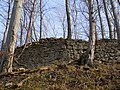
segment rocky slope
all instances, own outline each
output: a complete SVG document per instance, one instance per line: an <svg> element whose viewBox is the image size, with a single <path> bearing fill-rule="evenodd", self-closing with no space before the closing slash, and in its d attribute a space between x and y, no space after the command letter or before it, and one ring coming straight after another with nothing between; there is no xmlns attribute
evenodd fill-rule
<svg viewBox="0 0 120 90"><path fill-rule="evenodd" d="M87 44L89 44L85 41L79 40L73 40L59 39L50 38L46 39L43 39L39 42L35 42L28 44L25 46L19 47L16 49L16 53L15 56L14 61L18 63L14 63L14 66L22 67L27 68L32 68L37 67L41 65L46 65L55 61L66 61L66 63L73 60L78 60L82 54L83 50L87 49ZM118 64L120 61L120 47L117 43L117 40L111 40L105 39L107 40L101 40L97 41L95 53L95 60L106 61L112 62L115 63L117 62Z"/></svg>
<svg viewBox="0 0 120 90"><path fill-rule="evenodd" d="M118 45L116 40L101 40L97 41L96 49L95 54L95 58L94 63L96 67L95 68L91 68L86 66L81 66L74 64L68 64L69 61L79 59L82 54L83 50L87 49L87 42L85 41L79 40L75 40L55 39L52 38L48 39L44 39L39 42L35 42L21 47L16 48L16 51L14 59L14 68L13 73L6 73L0 74L0 90L119 90L120 88L120 58L120 46ZM20 67L22 68L17 68Z"/></svg>

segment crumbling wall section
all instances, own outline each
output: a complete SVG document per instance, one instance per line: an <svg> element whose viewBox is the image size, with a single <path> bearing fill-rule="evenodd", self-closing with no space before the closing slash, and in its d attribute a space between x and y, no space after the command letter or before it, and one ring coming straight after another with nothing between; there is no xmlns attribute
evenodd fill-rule
<svg viewBox="0 0 120 90"><path fill-rule="evenodd" d="M31 68L51 63L57 60L62 61L60 62L64 61L68 62L72 60L78 60L80 57L82 53L83 49L87 49L87 46L88 42L81 40L68 40L60 38L61 39L48 38L46 39L42 39L38 42L34 42L26 45L25 49L24 50L24 46L16 48L16 54L15 52L16 59L14 61L19 63L14 63L14 66L24 67ZM118 45L116 40L99 40L101 41L97 41L96 49L95 54L95 58L96 60L107 61L105 60L114 61L120 61L120 46ZM17 59L20 54L23 51L19 59Z"/></svg>

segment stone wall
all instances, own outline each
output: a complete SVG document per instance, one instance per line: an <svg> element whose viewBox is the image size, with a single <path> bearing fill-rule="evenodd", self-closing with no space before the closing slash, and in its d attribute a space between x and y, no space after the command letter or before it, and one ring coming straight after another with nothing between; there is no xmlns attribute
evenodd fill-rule
<svg viewBox="0 0 120 90"><path fill-rule="evenodd" d="M46 64L51 63L56 60L69 62L71 60L75 60L79 59L82 53L82 50L87 48L87 43L86 41L78 40L74 40L58 39L51 38L47 39L42 39L42 40L38 42L34 42L25 46L27 47L24 50L24 46L16 48L15 59L18 63L19 64L14 63L14 66L24 67L31 68ZM117 41L115 40L101 40L97 42L97 44L95 54L95 59L96 59L104 61L108 60L111 61L111 60L118 61L119 59L120 53L120 49L117 44ZM23 52L22 53L19 59L17 59L21 52Z"/></svg>
<svg viewBox="0 0 120 90"><path fill-rule="evenodd" d="M101 40L97 42L95 54L95 58L99 60L113 62L120 62L120 44L119 46L117 40L111 40L105 39L107 40Z"/></svg>

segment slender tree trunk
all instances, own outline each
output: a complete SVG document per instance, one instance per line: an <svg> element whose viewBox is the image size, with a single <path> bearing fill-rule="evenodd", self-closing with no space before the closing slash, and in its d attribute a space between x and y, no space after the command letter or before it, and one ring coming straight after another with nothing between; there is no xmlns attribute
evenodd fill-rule
<svg viewBox="0 0 120 90"><path fill-rule="evenodd" d="M89 40L89 44L88 51L91 51L87 53L89 53L89 56L87 64L89 65L93 65L94 54L95 48L95 31L96 33L95 29L95 25L94 12L94 0L90 0L89 3L89 22L90 28L90 32L89 36L90 34Z"/></svg>
<svg viewBox="0 0 120 90"><path fill-rule="evenodd" d="M65 27L65 14L63 18L64 19L61 19L63 32L63 38L65 39L66 32Z"/></svg>
<svg viewBox="0 0 120 90"><path fill-rule="evenodd" d="M4 51L6 51L7 52L8 50L8 56L2 58L2 61L0 67L0 71L2 72L5 61L6 63L6 64L5 68L7 72L12 72L13 57L14 52L17 38L18 28L19 27L21 14L22 12L21 13L22 7L22 0L14 0L14 3L11 16L10 23L8 31L7 38L5 43L5 47Z"/></svg>
<svg viewBox="0 0 120 90"><path fill-rule="evenodd" d="M34 23L33 24L33 30L34 36L36 41L38 41L37 34L36 36L36 31Z"/></svg>
<svg viewBox="0 0 120 90"><path fill-rule="evenodd" d="M21 32L20 33L20 46L22 46L22 45L23 39L22 41L23 35L23 31L24 27L23 26L22 21L20 21Z"/></svg>
<svg viewBox="0 0 120 90"><path fill-rule="evenodd" d="M98 34L96 26L96 21L94 20L95 32L95 39L97 43L98 38Z"/></svg>
<svg viewBox="0 0 120 90"><path fill-rule="evenodd" d="M110 39L113 39L112 34L112 25L110 19L109 13L108 12L106 0L103 0L104 7L105 13L106 16L109 29L109 35Z"/></svg>
<svg viewBox="0 0 120 90"><path fill-rule="evenodd" d="M4 45L6 41L8 31L10 19L10 13L11 5L10 0L8 0L8 9L7 13L8 13L6 24L5 30L2 42L1 50L5 48L3 47L6 45Z"/></svg>
<svg viewBox="0 0 120 90"><path fill-rule="evenodd" d="M24 11L23 21L23 23L21 19L20 25L21 23L21 27L20 38L20 46L22 46L23 42L23 32L25 28L26 18L26 13L24 9L23 13ZM24 5L26 1L24 0Z"/></svg>
<svg viewBox="0 0 120 90"><path fill-rule="evenodd" d="M29 25L26 38L25 44L31 42L32 38L32 26L34 22L34 17L36 6L37 0L34 0L32 12L31 13Z"/></svg>
<svg viewBox="0 0 120 90"><path fill-rule="evenodd" d="M89 8L89 24L90 28L89 35L89 40L88 49L87 50L83 50L83 53L80 58L78 62L78 64L83 65L87 65L91 67L93 67L94 54L95 50L95 46L96 34L95 25L94 12L94 0L89 0L88 5L89 5L88 10Z"/></svg>
<svg viewBox="0 0 120 90"><path fill-rule="evenodd" d="M120 45L120 32L119 19L117 12L117 10L115 8L114 2L115 1L111 0L110 1L112 8L114 18L115 28L116 26L117 36L118 42Z"/></svg>
<svg viewBox="0 0 120 90"><path fill-rule="evenodd" d="M97 4L98 13L100 22L101 30L102 39L104 39L104 25L103 24L101 15L100 10L100 6L98 0L96 0Z"/></svg>
<svg viewBox="0 0 120 90"><path fill-rule="evenodd" d="M72 14L72 17L74 25L74 36L76 40L77 38L77 19L78 15L76 3L76 0L74 0L73 6L74 10ZM73 13L74 13L74 14L73 15Z"/></svg>
<svg viewBox="0 0 120 90"><path fill-rule="evenodd" d="M40 0L40 40L42 37L42 28L43 22L43 18L42 5L42 0Z"/></svg>
<svg viewBox="0 0 120 90"><path fill-rule="evenodd" d="M65 40L66 34L66 25L65 24L66 16L65 13L62 17L59 17L61 24L63 33L63 37ZM60 14L58 15L60 16Z"/></svg>
<svg viewBox="0 0 120 90"><path fill-rule="evenodd" d="M71 31L71 21L70 17L69 4L69 0L65 0L66 8L67 20L68 30L68 34L67 39L71 39L72 36Z"/></svg>

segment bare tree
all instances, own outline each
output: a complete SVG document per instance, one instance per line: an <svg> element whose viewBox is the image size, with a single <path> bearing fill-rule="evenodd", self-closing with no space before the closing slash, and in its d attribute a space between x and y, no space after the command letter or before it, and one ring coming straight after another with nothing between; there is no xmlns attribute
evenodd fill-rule
<svg viewBox="0 0 120 90"><path fill-rule="evenodd" d="M99 2L100 1L96 0L97 4L98 14L100 22L101 30L102 39L104 39L104 26L102 20L101 14L100 10L101 12Z"/></svg>
<svg viewBox="0 0 120 90"><path fill-rule="evenodd" d="M11 3L11 2L12 1L8 0L8 8L7 15L8 13L7 18L5 29L5 30L2 42L1 51L3 49L5 45L4 45L6 41L8 29L9 28L10 16Z"/></svg>
<svg viewBox="0 0 120 90"><path fill-rule="evenodd" d="M61 19L62 28L63 32L63 36L64 40L66 36L66 30L65 19L66 21L65 17L66 19L65 14Z"/></svg>
<svg viewBox="0 0 120 90"><path fill-rule="evenodd" d="M32 26L34 22L34 17L36 6L37 0L34 0L33 5L32 12L31 10L30 20L29 24L26 38L25 43L31 42L32 40Z"/></svg>
<svg viewBox="0 0 120 90"><path fill-rule="evenodd" d="M78 14L77 7L76 3L77 5L76 0L74 0L73 3L71 13L73 23L74 31L74 36L76 40L77 38L77 24Z"/></svg>
<svg viewBox="0 0 120 90"><path fill-rule="evenodd" d="M18 29L20 21L22 6L22 0L14 0L14 3L11 16L10 23L8 31L6 40L5 44L5 48L4 51L8 52L8 56L4 56L1 61L0 70L2 72L4 64L6 61L6 65L5 68L7 72L12 72L13 57L14 52L17 38Z"/></svg>
<svg viewBox="0 0 120 90"><path fill-rule="evenodd" d="M43 17L42 4L42 0L40 0L40 40L42 37L42 27L43 21Z"/></svg>
<svg viewBox="0 0 120 90"><path fill-rule="evenodd" d="M87 64L89 65L93 65L94 54L95 48L95 25L94 12L94 0L90 0L89 3L89 20L90 30L90 34L88 35L90 35L89 39L89 43L88 52L89 56Z"/></svg>
<svg viewBox="0 0 120 90"><path fill-rule="evenodd" d="M80 58L79 63L80 65L84 65L93 66L94 53L95 49L95 36L96 38L95 33L96 33L95 26L94 12L94 0L89 0L88 5L89 5L88 9L89 7L89 25L90 29L89 36L89 43L87 51L86 49L85 51L81 57Z"/></svg>
<svg viewBox="0 0 120 90"><path fill-rule="evenodd" d="M26 7L26 2L28 1L24 0L23 5L23 11L22 16L20 22L20 30L21 28L20 33L20 46L24 45L23 44L23 33L27 24L26 21L27 23L26 17L27 15L25 5Z"/></svg>
<svg viewBox="0 0 120 90"><path fill-rule="evenodd" d="M108 25L109 29L109 38L112 39L113 38L112 35L112 25L110 19L110 17L108 11L107 4L106 0L103 0L104 8L105 13Z"/></svg>
<svg viewBox="0 0 120 90"><path fill-rule="evenodd" d="M72 36L71 31L71 21L70 17L69 4L69 0L65 0L66 12L67 16L67 20L68 30L68 34L67 39L71 39Z"/></svg>
<svg viewBox="0 0 120 90"><path fill-rule="evenodd" d="M33 24L33 31L35 39L35 41L39 41L38 40L36 33L36 29L34 23Z"/></svg>
<svg viewBox="0 0 120 90"><path fill-rule="evenodd" d="M114 1L112 0L110 0L111 5L113 13L115 26L116 28L117 34L117 38L120 45L120 32L119 19L116 8L115 9Z"/></svg>

